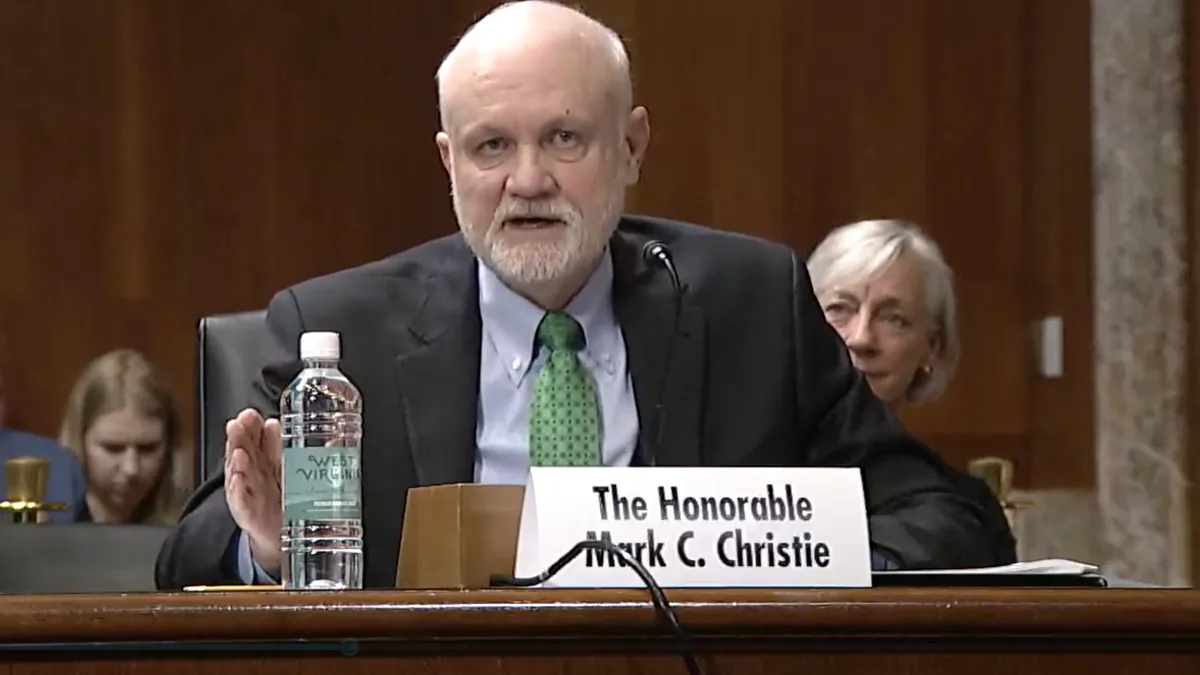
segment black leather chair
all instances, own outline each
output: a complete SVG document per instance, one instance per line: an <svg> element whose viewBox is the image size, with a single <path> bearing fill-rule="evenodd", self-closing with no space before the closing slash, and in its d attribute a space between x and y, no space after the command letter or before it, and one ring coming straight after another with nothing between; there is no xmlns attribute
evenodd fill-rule
<svg viewBox="0 0 1200 675"><path fill-rule="evenodd" d="M264 355L264 343L266 339L265 310L204 317L199 322L196 358L198 390L196 399L197 445L195 478L197 486L220 471L223 461L226 422L247 405L252 385L260 372Z"/></svg>
<svg viewBox="0 0 1200 675"><path fill-rule="evenodd" d="M154 575L155 561L166 535L173 529L167 525L114 525L89 523L32 525L16 525L3 523L0 529L0 594L85 593L149 592L156 591Z"/></svg>

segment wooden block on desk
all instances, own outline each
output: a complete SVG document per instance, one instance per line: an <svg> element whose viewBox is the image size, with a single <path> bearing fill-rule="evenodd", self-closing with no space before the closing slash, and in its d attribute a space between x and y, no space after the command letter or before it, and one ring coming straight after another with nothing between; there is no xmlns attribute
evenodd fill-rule
<svg viewBox="0 0 1200 675"><path fill-rule="evenodd" d="M453 484L415 488L408 491L397 572L397 587L408 589L479 589L489 587L491 574L513 574L525 487L475 484Z"/></svg>

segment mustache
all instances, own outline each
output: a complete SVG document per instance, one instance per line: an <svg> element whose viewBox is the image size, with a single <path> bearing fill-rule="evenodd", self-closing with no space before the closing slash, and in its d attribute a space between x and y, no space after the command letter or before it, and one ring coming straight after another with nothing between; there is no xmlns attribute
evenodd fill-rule
<svg viewBox="0 0 1200 675"><path fill-rule="evenodd" d="M549 201L505 201L496 211L495 218L497 223L516 218L528 218L551 219L570 221L574 219L576 215L575 210L567 204L557 200Z"/></svg>

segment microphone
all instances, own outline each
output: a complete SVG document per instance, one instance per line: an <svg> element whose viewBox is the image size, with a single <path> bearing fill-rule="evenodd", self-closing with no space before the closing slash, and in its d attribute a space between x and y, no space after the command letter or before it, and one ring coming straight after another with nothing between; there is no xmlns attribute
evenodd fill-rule
<svg viewBox="0 0 1200 675"><path fill-rule="evenodd" d="M673 608L653 576L636 557L609 541L587 540L576 543L570 550L537 576L520 578L503 575L491 575L491 586L532 587L548 581L585 550L607 551L613 554L638 575L649 591L654 608L665 621L677 639L679 654L689 675L703 675L691 646L691 637L680 623ZM643 449L647 466L655 466L666 416L664 391L678 331L683 291L669 248L661 241L651 240L642 247L642 258L649 266L665 268L671 280L674 301L672 326L662 364L652 427L647 435L649 442Z"/></svg>
<svg viewBox="0 0 1200 675"><path fill-rule="evenodd" d="M665 269L671 281L673 292L673 310L672 325L659 377L653 424L648 435L649 441L647 445L644 460L647 466L655 467L662 442L662 435L666 420L665 389L679 326L679 321L682 303L683 291L670 249L662 241L650 240L642 248L643 259L648 265Z"/></svg>
<svg viewBox="0 0 1200 675"><path fill-rule="evenodd" d="M533 587L547 581L587 549L611 552L636 572L650 592L653 606L668 625L677 639L679 652L689 675L703 675L692 649L690 635L681 625L672 607L654 577L639 560L609 541L589 540L579 542L569 551L552 564L542 573L534 577L518 578L501 575L491 575L491 586ZM651 240L642 247L642 259L651 267L665 269L670 278L673 292L673 320L660 372L652 427L647 435L649 442L643 447L645 464L651 467L655 466L666 418L665 389L679 326L683 289L669 248L661 241Z"/></svg>

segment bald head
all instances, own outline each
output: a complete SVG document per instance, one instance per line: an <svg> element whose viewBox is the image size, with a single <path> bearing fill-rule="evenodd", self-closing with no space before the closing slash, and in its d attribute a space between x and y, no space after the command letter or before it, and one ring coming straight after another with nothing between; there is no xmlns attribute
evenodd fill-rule
<svg viewBox="0 0 1200 675"><path fill-rule="evenodd" d="M626 190L637 182L650 131L646 108L633 106L627 54L617 34L576 10L545 0L528 0L500 6L470 28L437 70L442 130L435 136L440 157L450 179L452 200L459 224L475 256L511 288L545 309L562 309L600 262L624 208Z"/></svg>
<svg viewBox="0 0 1200 675"><path fill-rule="evenodd" d="M632 83L627 52L620 38L614 31L581 12L557 3L544 0L522 0L501 5L474 24L463 36L442 62L436 74L442 127L446 129L464 88L469 86L471 80L498 68L570 67L578 71L578 77L591 79L612 99L617 114L626 114L632 106Z"/></svg>

